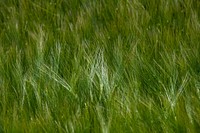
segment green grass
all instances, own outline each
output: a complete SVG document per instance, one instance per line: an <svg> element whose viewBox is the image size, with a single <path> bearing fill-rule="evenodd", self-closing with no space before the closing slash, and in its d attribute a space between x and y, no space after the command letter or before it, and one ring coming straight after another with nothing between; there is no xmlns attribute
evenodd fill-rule
<svg viewBox="0 0 200 133"><path fill-rule="evenodd" d="M34 0L0 0L0 133L21 132L33 133L38 132L65 132L74 133L84 132L96 133L100 132L105 133L114 133L118 132L127 133L148 133L152 132L177 133L181 133L186 132L191 133L200 132L200 11L200 2L196 0L101 0L94 1L90 0L50 0L46 1Z"/></svg>

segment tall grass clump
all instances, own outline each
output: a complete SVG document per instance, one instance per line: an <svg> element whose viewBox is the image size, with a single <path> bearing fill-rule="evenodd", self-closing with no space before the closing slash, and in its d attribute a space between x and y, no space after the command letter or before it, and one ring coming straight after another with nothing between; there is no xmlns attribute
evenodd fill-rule
<svg viewBox="0 0 200 133"><path fill-rule="evenodd" d="M29 133L42 132L96 132L111 133L120 132L135 133L164 132L168 133L175 132L186 132L193 133L200 131L200 46L200 2L196 0L114 0L107 1L103 0L92 1L82 0L57 0L53 1L27 0L0 0L0 7L0 126L0 132L25 132Z"/></svg>

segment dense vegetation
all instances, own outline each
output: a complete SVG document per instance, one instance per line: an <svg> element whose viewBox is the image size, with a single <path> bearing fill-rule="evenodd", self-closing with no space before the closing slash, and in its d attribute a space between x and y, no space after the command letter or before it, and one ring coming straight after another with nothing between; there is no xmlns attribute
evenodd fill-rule
<svg viewBox="0 0 200 133"><path fill-rule="evenodd" d="M131 132L138 133L164 132L168 133L179 132L200 132L200 1L196 0L92 0L49 0L45 1L39 0L0 0L0 132L25 132L29 133L44 132L68 132L115 133L120 132L127 133Z"/></svg>

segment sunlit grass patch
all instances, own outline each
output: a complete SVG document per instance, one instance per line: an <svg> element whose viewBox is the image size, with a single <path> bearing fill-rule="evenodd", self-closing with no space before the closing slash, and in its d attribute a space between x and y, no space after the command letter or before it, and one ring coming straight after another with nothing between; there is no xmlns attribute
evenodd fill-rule
<svg viewBox="0 0 200 133"><path fill-rule="evenodd" d="M200 53L199 37L200 33L200 4L198 1L186 0L154 0L150 1L146 0L139 0L87 1L69 0L45 1L34 0L36 1L2 0L0 4L0 100L0 132L101 132L105 133L112 132L199 132L200 126L200 81L199 77L200 71L199 61Z"/></svg>

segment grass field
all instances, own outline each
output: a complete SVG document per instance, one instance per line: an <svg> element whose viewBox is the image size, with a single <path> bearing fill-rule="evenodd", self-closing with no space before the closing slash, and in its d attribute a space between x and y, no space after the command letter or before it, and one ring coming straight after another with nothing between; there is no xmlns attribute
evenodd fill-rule
<svg viewBox="0 0 200 133"><path fill-rule="evenodd" d="M196 133L200 132L200 1L196 0L96 0L49 0L45 1L39 0L0 0L0 133L20 133L24 132L29 133L45 132L49 133L54 132L65 133L96 133L100 132L105 133L166 133Z"/></svg>

